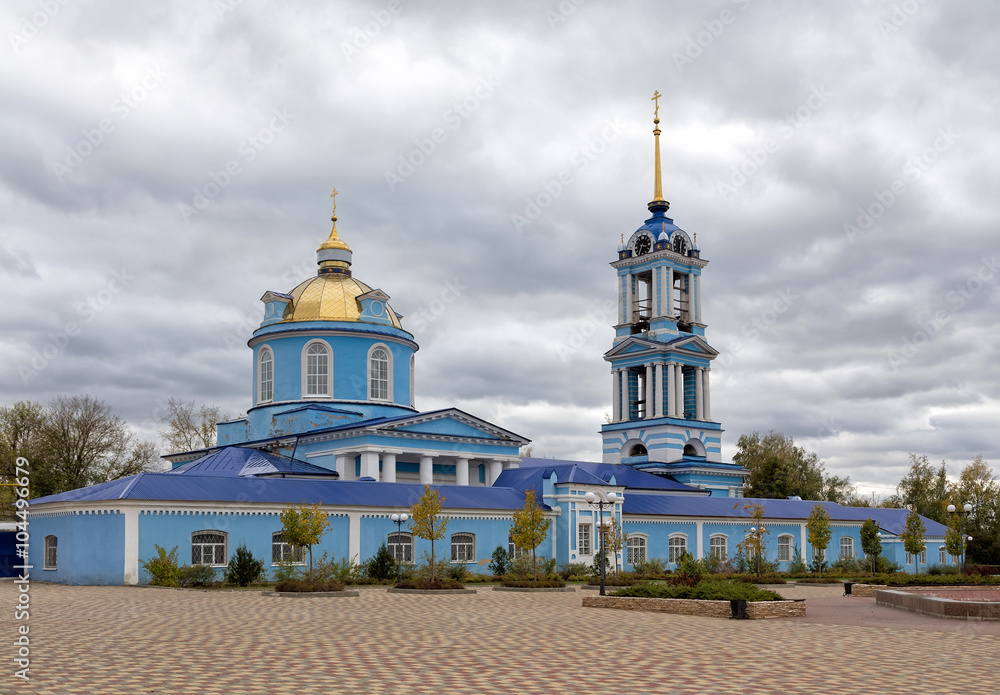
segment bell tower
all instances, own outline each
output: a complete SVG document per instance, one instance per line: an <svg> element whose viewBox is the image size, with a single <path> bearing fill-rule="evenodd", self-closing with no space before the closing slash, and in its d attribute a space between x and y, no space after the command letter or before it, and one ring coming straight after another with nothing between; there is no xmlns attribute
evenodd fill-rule
<svg viewBox="0 0 1000 695"><path fill-rule="evenodd" d="M702 271L707 265L694 238L677 226L667 213L671 205L662 196L658 108L659 92L654 92L654 197L647 207L651 216L626 240L623 233L613 266L618 274L618 315L613 346L604 356L612 371L612 421L602 427L604 463L621 463L668 476L682 483L711 489L713 495L738 496L742 487L743 468L721 462L721 425L712 419L710 393L711 362L719 353L706 342L702 308Z"/></svg>

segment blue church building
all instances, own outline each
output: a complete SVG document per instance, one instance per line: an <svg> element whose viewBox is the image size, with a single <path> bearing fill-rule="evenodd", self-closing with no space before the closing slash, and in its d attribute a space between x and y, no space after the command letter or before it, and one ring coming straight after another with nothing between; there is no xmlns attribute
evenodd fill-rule
<svg viewBox="0 0 1000 695"><path fill-rule="evenodd" d="M674 223L661 191L658 117L654 119L655 190L646 221L619 246L611 264L618 278L618 313L613 344L604 357L611 369L611 420L601 428L603 451L601 463L522 458L519 453L530 439L456 408L419 412L414 399L417 342L390 305L390 295L352 276L353 253L338 233L335 203L329 237L317 248L317 273L288 292L264 292L262 321L247 345L253 353L249 408L244 418L217 424L217 447L167 455L171 471L144 473L31 501L31 561L34 579L74 584L132 584L148 582L139 562L155 555L155 546L178 547L183 563L225 567L238 545L244 544L271 569L281 562L305 562L301 552L282 540L280 512L289 505L320 504L331 524L316 552L364 562L384 543L404 562L417 561L430 546L390 520L391 514L407 512L429 484L441 493L449 523L446 556L476 572L486 572L495 547L513 548L509 535L513 512L524 504L526 490L534 490L550 522L549 534L537 554L564 562L592 563L597 552L599 526L612 516L629 536L616 561L626 568L655 557L673 567L683 553L729 560L752 524L745 503L758 502L765 508L766 557L785 569L797 553L812 558L804 524L815 501L742 499L744 468L721 460L722 425L711 417L710 364L719 353L708 344L702 306L702 273L707 265L695 238ZM899 538L907 510L852 508L822 501L834 528L826 559L861 555L860 526L869 517L880 523L884 556L913 571ZM926 518L927 547L918 564L955 564L944 550L945 527ZM617 500L599 507L584 498L589 491L605 501L613 491Z"/></svg>

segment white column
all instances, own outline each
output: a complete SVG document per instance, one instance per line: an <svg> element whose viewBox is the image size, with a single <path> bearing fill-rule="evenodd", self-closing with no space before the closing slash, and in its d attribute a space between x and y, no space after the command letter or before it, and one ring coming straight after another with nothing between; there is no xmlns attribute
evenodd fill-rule
<svg viewBox="0 0 1000 695"><path fill-rule="evenodd" d="M630 407L628 387L629 377L628 370L623 369L621 372L621 421L627 421L630 417Z"/></svg>
<svg viewBox="0 0 1000 695"><path fill-rule="evenodd" d="M419 467L420 484L433 484L433 463L434 457L425 455L420 457L420 469Z"/></svg>
<svg viewBox="0 0 1000 695"><path fill-rule="evenodd" d="M348 512L349 528L349 543L348 558L360 557L361 547L360 512Z"/></svg>
<svg viewBox="0 0 1000 695"><path fill-rule="evenodd" d="M624 324L627 318L625 296L625 281L627 276L619 276L619 291L618 295L619 299L619 324Z"/></svg>
<svg viewBox="0 0 1000 695"><path fill-rule="evenodd" d="M695 370L695 377L694 381L695 389L695 402L696 412L695 419L700 420L704 420L703 396L702 379L703 369L698 366Z"/></svg>
<svg viewBox="0 0 1000 695"><path fill-rule="evenodd" d="M385 482L396 482L396 454L392 453L383 453L382 458L383 471L382 480Z"/></svg>
<svg viewBox="0 0 1000 695"><path fill-rule="evenodd" d="M336 458L336 470L339 475L339 479L344 480L350 479L348 476L348 456L344 455L338 455ZM353 464L353 460L351 460L351 464Z"/></svg>
<svg viewBox="0 0 1000 695"><path fill-rule="evenodd" d="M676 416L679 418L684 418L684 388L683 369L681 364L675 364L675 371L676 383L675 388Z"/></svg>
<svg viewBox="0 0 1000 695"><path fill-rule="evenodd" d="M695 305L695 314L694 321L698 322L702 322L701 302L700 279L700 274L694 276L694 286L696 302Z"/></svg>
<svg viewBox="0 0 1000 695"><path fill-rule="evenodd" d="M379 452L370 451L366 451L361 453L361 469L362 477L368 476L372 477L375 481L379 481Z"/></svg>
<svg viewBox="0 0 1000 695"><path fill-rule="evenodd" d="M658 362L655 366L655 376L654 380L655 388L654 417L659 418L663 416L663 403L664 399L663 378L663 364Z"/></svg>
<svg viewBox="0 0 1000 695"><path fill-rule="evenodd" d="M625 319L624 323L632 323L632 276L629 275L624 276L625 288L624 296L625 300Z"/></svg>
<svg viewBox="0 0 1000 695"><path fill-rule="evenodd" d="M612 369L612 376L613 383L612 394L612 422L616 423L621 421L621 388L620 384L621 374L621 369Z"/></svg>
<svg viewBox="0 0 1000 695"><path fill-rule="evenodd" d="M465 486L469 486L469 460L466 458L457 458L455 463L456 477L455 485Z"/></svg>
<svg viewBox="0 0 1000 695"><path fill-rule="evenodd" d="M710 398L710 389L709 385L710 369L704 369L702 375L703 405L703 409L704 419L708 421L712 419L711 415Z"/></svg>
<svg viewBox="0 0 1000 695"><path fill-rule="evenodd" d="M645 419L652 419L653 415L653 410L655 387L653 379L654 368L652 364L647 364L645 370L645 378L643 398L645 402L644 407L644 415Z"/></svg>
<svg viewBox="0 0 1000 695"><path fill-rule="evenodd" d="M665 395L667 407L667 417L676 417L676 403L675 392L676 388L675 367L674 363L666 363L667 373L667 389Z"/></svg>
<svg viewBox="0 0 1000 695"><path fill-rule="evenodd" d="M673 269L668 267L666 270L667 275L666 292L666 302L664 315L670 316L674 313L672 304L673 298Z"/></svg>
<svg viewBox="0 0 1000 695"><path fill-rule="evenodd" d="M124 552L123 585L136 585L139 581L139 550L138 546L139 534L139 510L134 508L127 508L123 511L124 521Z"/></svg>
<svg viewBox="0 0 1000 695"><path fill-rule="evenodd" d="M503 471L503 462L499 460L492 460L489 464L489 477L487 484L491 486L494 484Z"/></svg>
<svg viewBox="0 0 1000 695"><path fill-rule="evenodd" d="M700 521L696 523L696 529L695 540L696 548L695 559L700 560L705 557L704 553L703 540L704 529L703 524L705 523Z"/></svg>

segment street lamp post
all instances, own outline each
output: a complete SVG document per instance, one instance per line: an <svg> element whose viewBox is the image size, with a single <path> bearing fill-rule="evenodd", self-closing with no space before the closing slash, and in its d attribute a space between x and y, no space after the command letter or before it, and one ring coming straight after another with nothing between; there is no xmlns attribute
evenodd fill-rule
<svg viewBox="0 0 1000 695"><path fill-rule="evenodd" d="M619 498L614 492L602 493L599 495L590 490L584 495L584 499L592 506L597 506L599 510L599 516L597 526L600 532L600 595L605 597L606 560L605 539L603 509L607 506L613 508Z"/></svg>
<svg viewBox="0 0 1000 695"><path fill-rule="evenodd" d="M964 503L961 509L957 509L954 504L948 504L947 511L951 514L958 514L960 521L960 534L962 541L962 550L961 563L962 573L965 574L966 566L966 544L967 540L972 540L971 537L966 537L964 530L965 517L972 511L973 507L971 503Z"/></svg>
<svg viewBox="0 0 1000 695"><path fill-rule="evenodd" d="M409 518L406 513L401 514L393 513L390 518L397 526L397 533L401 535L401 527ZM398 573L397 583L401 581L401 574L403 559L402 557L397 557ZM398 542L395 547L400 547Z"/></svg>

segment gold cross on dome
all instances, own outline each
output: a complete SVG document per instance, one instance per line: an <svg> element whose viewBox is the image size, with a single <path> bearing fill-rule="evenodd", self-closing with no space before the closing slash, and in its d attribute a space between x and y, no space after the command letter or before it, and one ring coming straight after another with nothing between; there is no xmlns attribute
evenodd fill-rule
<svg viewBox="0 0 1000 695"><path fill-rule="evenodd" d="M333 215L335 215L336 211L336 197L338 193L337 189L333 188L330 196L333 200Z"/></svg>
<svg viewBox="0 0 1000 695"><path fill-rule="evenodd" d="M659 90L654 90L654 94L651 100L655 102L654 118L658 118L658 100L662 95L657 91Z"/></svg>

